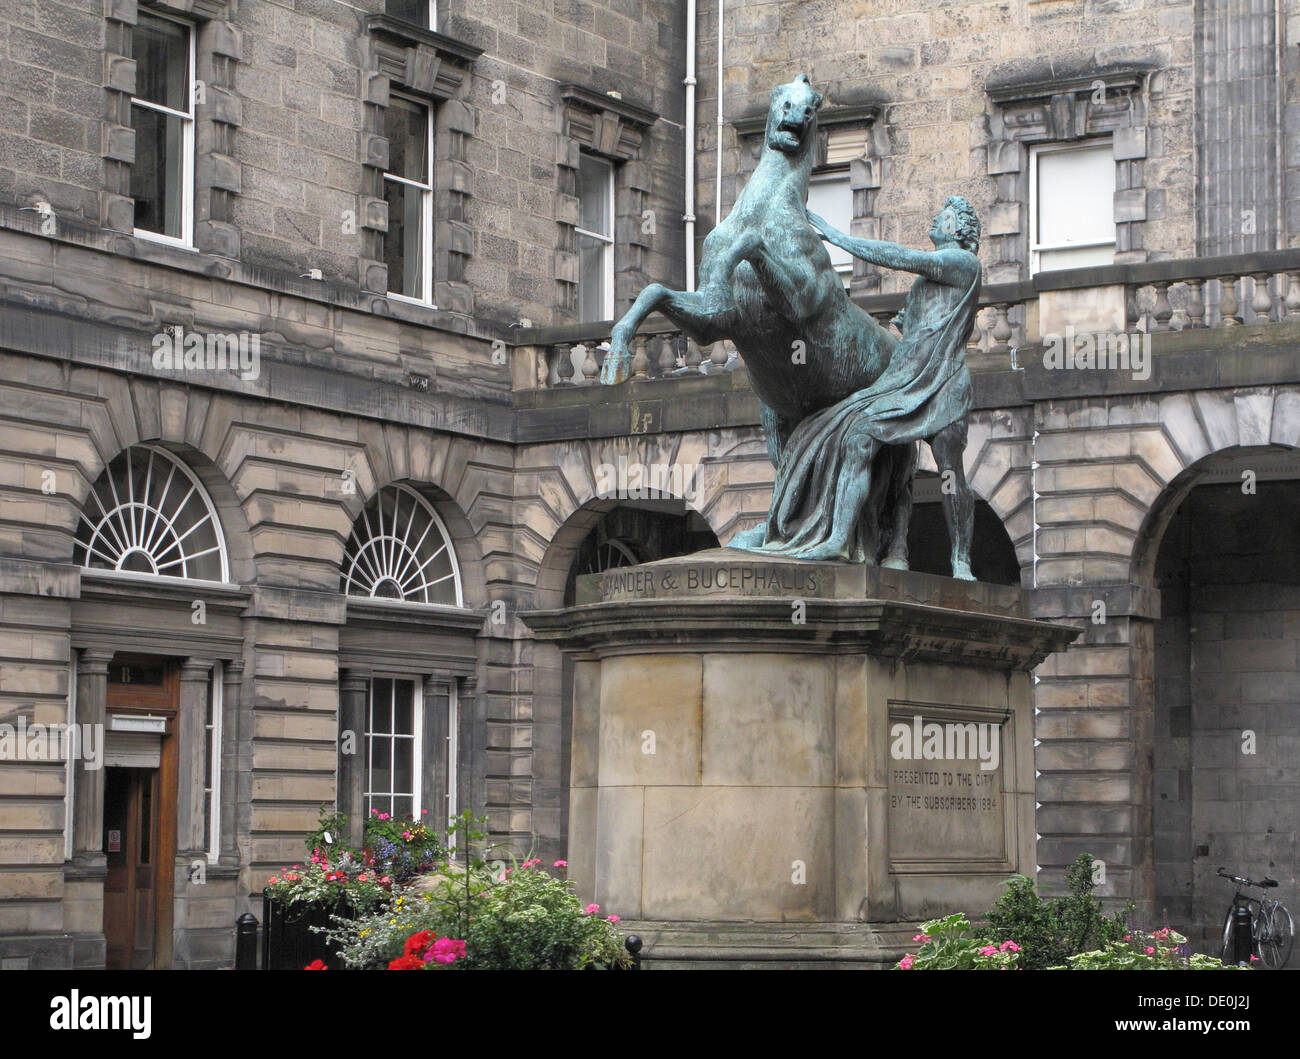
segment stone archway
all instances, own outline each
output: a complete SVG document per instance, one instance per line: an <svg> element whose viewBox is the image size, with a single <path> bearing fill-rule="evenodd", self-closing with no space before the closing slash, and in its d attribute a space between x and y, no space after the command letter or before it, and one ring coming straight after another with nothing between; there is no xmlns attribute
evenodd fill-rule
<svg viewBox="0 0 1300 1059"><path fill-rule="evenodd" d="M1300 451L1275 446L1227 449L1197 463L1152 515L1160 534L1149 537L1148 562L1161 599L1161 615L1153 630L1152 821L1154 837L1154 882L1157 916L1174 923L1203 951L1217 953L1231 889L1214 874L1221 865L1236 874L1274 877L1282 885L1272 894L1293 908L1300 899L1300 802L1293 796L1300 784L1300 562Z"/></svg>

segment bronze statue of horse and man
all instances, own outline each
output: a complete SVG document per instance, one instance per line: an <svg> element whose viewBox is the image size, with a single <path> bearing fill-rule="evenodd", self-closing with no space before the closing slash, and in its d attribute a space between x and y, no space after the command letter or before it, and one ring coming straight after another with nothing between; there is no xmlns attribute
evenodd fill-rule
<svg viewBox="0 0 1300 1059"><path fill-rule="evenodd" d="M919 252L893 243L853 238L806 210L820 95L803 75L773 89L759 164L728 215L704 240L697 292L673 291L658 283L648 286L614 328L601 371L601 383L618 384L631 374L630 340L647 315L658 310L701 346L729 338L743 357L756 395L776 477L771 505L764 523L735 535L727 546L764 554L869 563L905 569L917 441L928 441L944 483L942 501L950 538L953 577L971 580L970 555L974 507L963 464L971 386L964 353L979 303L978 219L966 198L949 196L928 233L935 249ZM877 266L916 273L894 336L850 300L822 242L826 240Z"/></svg>

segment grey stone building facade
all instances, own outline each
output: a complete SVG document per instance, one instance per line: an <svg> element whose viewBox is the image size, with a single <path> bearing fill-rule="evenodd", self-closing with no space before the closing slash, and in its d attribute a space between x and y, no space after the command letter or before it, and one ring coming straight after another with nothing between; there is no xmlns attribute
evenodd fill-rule
<svg viewBox="0 0 1300 1059"><path fill-rule="evenodd" d="M1105 861L1104 897L1174 923L1211 949L1230 896L1212 876L1218 864L1281 879L1280 897L1295 907L1300 849L1300 574L1293 559L1300 443L1300 163L1294 162L1300 11L1290 3L1033 0L964 5L843 0L451 0L70 0L0 6L0 725L102 725L106 765L15 752L0 756L0 958L6 966L228 966L234 920L274 869L298 859L321 806L486 813L497 835L549 858L565 853L571 675L557 648L533 640L519 615L564 604L577 574L724 542L766 512L773 477L745 373L722 346L700 350L661 321L636 345L638 378L613 391L594 384L610 321L649 280L682 287L702 239L755 163L769 88L803 70L824 93L815 195L856 233L918 246L945 195L966 194L983 218L984 305L968 352L977 395L965 470L980 499L976 576L1031 588L1036 615L1078 625L1079 640L1036 671L1037 843L1040 880L1055 886L1079 852ZM852 296L884 321L902 304L899 280L844 261ZM914 566L946 574L938 504L921 502L912 532ZM339 749L346 731L390 749L390 768L369 771ZM1055 359L1062 335L1096 337L1092 358ZM648 490L610 469L668 469ZM923 448L920 500L937 500L934 466Z"/></svg>

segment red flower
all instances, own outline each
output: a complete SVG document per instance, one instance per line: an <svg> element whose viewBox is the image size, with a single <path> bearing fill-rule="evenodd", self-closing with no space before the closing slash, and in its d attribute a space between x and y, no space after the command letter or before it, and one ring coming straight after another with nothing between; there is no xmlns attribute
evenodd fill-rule
<svg viewBox="0 0 1300 1059"><path fill-rule="evenodd" d="M318 958L304 968L304 970L328 970L327 965L322 960Z"/></svg>
<svg viewBox="0 0 1300 1059"><path fill-rule="evenodd" d="M410 936L407 940L404 947L404 955L409 956L422 954L436 941L436 936L431 931L423 930Z"/></svg>
<svg viewBox="0 0 1300 1059"><path fill-rule="evenodd" d="M415 956L406 955L390 961L388 968L390 970L416 970L423 969L424 963L419 957Z"/></svg>

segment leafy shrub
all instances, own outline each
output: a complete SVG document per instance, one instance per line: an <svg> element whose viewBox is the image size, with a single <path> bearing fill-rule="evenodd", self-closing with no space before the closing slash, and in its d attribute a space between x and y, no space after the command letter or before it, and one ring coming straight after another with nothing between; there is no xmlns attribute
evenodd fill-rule
<svg viewBox="0 0 1300 1059"><path fill-rule="evenodd" d="M1206 970L1243 969L1230 964L1225 964L1217 957L1200 954L1187 954L1185 950L1187 939L1166 926L1149 934L1137 931L1125 934L1119 941L1107 941L1102 949L1078 953L1068 957L1066 964L1051 969L1096 970Z"/></svg>
<svg viewBox="0 0 1300 1059"><path fill-rule="evenodd" d="M1019 874L1007 882L1007 889L987 916L989 937L999 942L1014 939L1022 948L1022 966L1031 970L1065 965L1071 956L1086 952L1104 950L1109 943L1119 941L1129 932L1122 916L1106 916L1100 899L1093 896L1093 857L1084 853L1066 872L1069 896L1044 900L1031 880ZM1130 903L1126 914L1134 908Z"/></svg>
<svg viewBox="0 0 1300 1059"><path fill-rule="evenodd" d="M582 906L570 883L541 869L536 859L494 875L480 863L467 871L447 863L423 892L407 890L396 896L391 905L353 922L337 918L329 934L349 968L379 968L405 955L408 938L418 932L464 940L465 952L455 967L470 969L574 969L628 965L632 959L624 950L616 916L601 917L598 905Z"/></svg>
<svg viewBox="0 0 1300 1059"><path fill-rule="evenodd" d="M400 882L431 869L446 853L446 846L424 821L408 816L397 818L373 809L364 821L361 850L349 849L344 842L348 821L347 816L327 804L321 806L317 828L307 839L307 848L314 856L326 855L337 859L349 852L354 860Z"/></svg>
<svg viewBox="0 0 1300 1059"><path fill-rule="evenodd" d="M1020 947L1014 940L1005 940L998 944L972 933L973 928L961 912L925 922L920 933L912 939L923 944L915 955L905 955L896 966L897 970L1004 970L1018 968L1021 952Z"/></svg>
<svg viewBox="0 0 1300 1059"><path fill-rule="evenodd" d="M333 863L318 851L314 851L308 865L293 865L268 878L266 889L272 898L288 907L316 904L334 911L344 900L355 910L365 912L387 902L390 898L392 879L355 860L350 853L345 852Z"/></svg>

